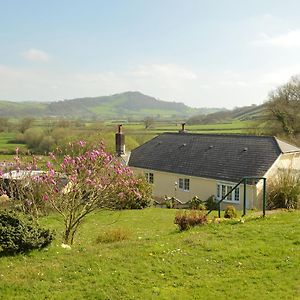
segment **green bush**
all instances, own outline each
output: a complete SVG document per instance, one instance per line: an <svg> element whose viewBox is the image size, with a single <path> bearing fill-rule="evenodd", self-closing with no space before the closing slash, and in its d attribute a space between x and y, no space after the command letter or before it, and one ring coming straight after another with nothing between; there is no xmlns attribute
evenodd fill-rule
<svg viewBox="0 0 300 300"><path fill-rule="evenodd" d="M218 210L218 205L215 199L215 196L213 195L209 197L205 202L205 203L207 210Z"/></svg>
<svg viewBox="0 0 300 300"><path fill-rule="evenodd" d="M295 209L300 207L300 175L293 173L291 169L287 170L283 170L279 172L278 176L272 179L268 186L268 191L267 208L270 209L282 208L291 209Z"/></svg>
<svg viewBox="0 0 300 300"><path fill-rule="evenodd" d="M228 219L236 218L237 216L236 210L234 206L230 205L228 205L225 210L224 217L225 218L230 218Z"/></svg>
<svg viewBox="0 0 300 300"><path fill-rule="evenodd" d="M202 225L207 224L208 220L206 214L205 215L202 211L192 210L190 211L180 211L176 214L174 222L178 226L180 231L186 230L190 228L198 225Z"/></svg>
<svg viewBox="0 0 300 300"><path fill-rule="evenodd" d="M26 216L24 215L17 215L15 212L3 210L0 213L0 255L13 255L17 253L25 253L31 250L36 249L40 249L50 244L53 239L53 234L48 230L41 228Z"/></svg>

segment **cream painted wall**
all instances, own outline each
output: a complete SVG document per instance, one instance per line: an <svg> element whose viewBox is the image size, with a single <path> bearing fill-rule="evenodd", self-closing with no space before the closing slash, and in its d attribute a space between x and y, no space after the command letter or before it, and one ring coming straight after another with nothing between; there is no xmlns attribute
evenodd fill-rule
<svg viewBox="0 0 300 300"><path fill-rule="evenodd" d="M229 185L234 185L237 183L222 181L218 181L214 179L202 178L193 176L189 176L180 174L171 173L139 168L131 167L135 174L154 173L153 194L154 198L163 199L165 195L171 197L175 197L184 203L190 201L194 196L198 196L200 199L205 200L213 195L216 197L217 183L223 183ZM246 197L247 201L247 208L257 207L256 186L252 185L247 185L247 193ZM222 205L222 209L229 205L234 205L237 209L241 210L243 207L243 186L240 186L240 203L238 204L224 201ZM190 191L183 191L178 188L178 184L179 178L186 178L190 179ZM175 182L177 182L177 187L175 190Z"/></svg>

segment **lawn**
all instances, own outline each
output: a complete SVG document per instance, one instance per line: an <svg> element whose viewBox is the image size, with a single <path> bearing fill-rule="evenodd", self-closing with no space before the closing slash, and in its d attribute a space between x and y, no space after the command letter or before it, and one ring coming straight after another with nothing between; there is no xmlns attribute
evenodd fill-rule
<svg viewBox="0 0 300 300"><path fill-rule="evenodd" d="M42 219L41 223L56 230L58 237L47 250L35 251L26 256L6 257L0 258L0 299L7 299L218 299L300 299L300 211L285 212L254 220L250 220L243 223L232 221L198 227L186 232L179 232L173 223L175 210L149 208L141 211L99 212L90 216L79 231L76 243L70 251L60 247L59 234L61 229L58 215L51 215ZM111 228L121 228L129 233L129 239L120 242L108 243L96 243L99 233Z"/></svg>

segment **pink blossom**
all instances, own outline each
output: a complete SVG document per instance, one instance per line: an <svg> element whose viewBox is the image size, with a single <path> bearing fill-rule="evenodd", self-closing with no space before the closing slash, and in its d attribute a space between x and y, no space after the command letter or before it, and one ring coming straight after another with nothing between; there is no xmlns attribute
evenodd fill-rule
<svg viewBox="0 0 300 300"><path fill-rule="evenodd" d="M47 202L49 200L49 196L46 194L43 195L43 200Z"/></svg>
<svg viewBox="0 0 300 300"><path fill-rule="evenodd" d="M82 147L85 147L86 146L86 142L81 140L77 143Z"/></svg>

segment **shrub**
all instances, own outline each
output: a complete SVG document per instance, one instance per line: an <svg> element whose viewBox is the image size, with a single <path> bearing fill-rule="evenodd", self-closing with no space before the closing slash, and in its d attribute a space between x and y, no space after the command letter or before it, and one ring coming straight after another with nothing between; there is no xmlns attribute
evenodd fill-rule
<svg viewBox="0 0 300 300"><path fill-rule="evenodd" d="M111 243L125 240L129 239L131 234L130 233L128 230L121 228L114 228L116 229L111 229L101 232L98 236L96 240L96 243Z"/></svg>
<svg viewBox="0 0 300 300"><path fill-rule="evenodd" d="M166 206L166 208L171 209L175 207L175 201L176 201L175 197L169 197L165 196L164 203Z"/></svg>
<svg viewBox="0 0 300 300"><path fill-rule="evenodd" d="M152 199L152 189L151 185L147 182L144 176L139 176L141 177L136 178L136 180L131 183L131 189L124 190L124 189L121 185L120 187L120 191L117 193L119 197L119 201L117 207L119 209L141 209L145 208L149 206Z"/></svg>
<svg viewBox="0 0 300 300"><path fill-rule="evenodd" d="M205 202L207 210L218 210L218 205L216 201L215 200L215 196L213 195L209 197Z"/></svg>
<svg viewBox="0 0 300 300"><path fill-rule="evenodd" d="M202 225L207 224L208 220L207 221L207 216L202 211L192 210L190 211L180 211L176 214L174 222L179 227L180 231L186 230L190 228L198 225Z"/></svg>
<svg viewBox="0 0 300 300"><path fill-rule="evenodd" d="M228 219L236 218L237 216L236 210L234 206L230 205L226 207L224 215L224 218L230 218Z"/></svg>
<svg viewBox="0 0 300 300"><path fill-rule="evenodd" d="M202 210L206 210L206 207L205 202L200 199L196 196L195 196L191 199L190 204L190 208L195 209Z"/></svg>
<svg viewBox="0 0 300 300"><path fill-rule="evenodd" d="M40 249L50 244L53 239L53 234L48 230L41 228L35 223L26 216L17 215L16 213L3 210L4 211L0 211L0 255L12 255L18 253L25 253L31 250L36 249Z"/></svg>
<svg viewBox="0 0 300 300"><path fill-rule="evenodd" d="M268 186L268 194L267 205L268 209L284 208L291 209L295 209L300 207L300 176L293 173L291 169L283 170L279 172L278 176L273 179Z"/></svg>

